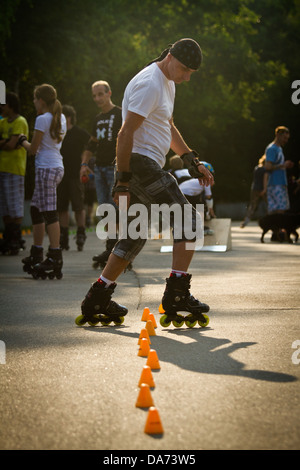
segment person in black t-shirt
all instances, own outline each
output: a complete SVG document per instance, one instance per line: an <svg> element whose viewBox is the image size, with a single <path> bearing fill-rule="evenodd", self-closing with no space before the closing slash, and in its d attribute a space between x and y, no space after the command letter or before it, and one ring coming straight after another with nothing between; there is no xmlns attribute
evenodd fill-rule
<svg viewBox="0 0 300 470"><path fill-rule="evenodd" d="M99 204L108 203L114 204L111 193L114 182L114 162L116 155L116 144L117 136L122 124L122 113L121 108L113 104L111 97L111 90L109 84L104 81L98 81L92 84L92 93L93 99L101 111L95 118L90 140L87 147L82 156L82 165L80 173L81 177L88 174L89 170L87 164L94 153L96 157L96 163L94 168L96 189L97 193L97 199Z"/></svg>
<svg viewBox="0 0 300 470"><path fill-rule="evenodd" d="M71 202L73 210L75 214L75 219L77 226L76 242L78 250L81 252L86 238L85 231L84 191L83 184L80 179L81 155L90 138L89 133L76 125L76 111L72 106L64 105L63 112L66 117L67 123L67 132L62 144L61 153L63 157L64 171L64 176L57 189L57 205L59 214L59 218L61 230L60 245L62 249L69 250L69 203Z"/></svg>
<svg viewBox="0 0 300 470"><path fill-rule="evenodd" d="M88 176L89 172L88 163L91 157L95 154L96 160L94 170L97 199L99 205L109 203L115 205L112 198L112 190L114 183L114 162L116 155L116 144L118 133L122 124L122 112L121 107L114 105L111 99L112 92L109 84L105 81L97 81L92 84L92 97L101 112L96 115L92 132L88 145L82 156L82 160L80 172L81 177ZM104 266L113 247L117 240L108 236L106 243L106 248L105 252L93 257L94 262L93 266L96 268L99 266Z"/></svg>

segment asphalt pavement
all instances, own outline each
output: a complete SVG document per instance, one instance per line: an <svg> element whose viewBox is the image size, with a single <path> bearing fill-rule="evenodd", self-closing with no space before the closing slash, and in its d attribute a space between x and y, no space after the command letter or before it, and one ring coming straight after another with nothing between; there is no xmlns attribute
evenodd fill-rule
<svg viewBox="0 0 300 470"><path fill-rule="evenodd" d="M300 244L272 243L268 234L264 244L260 243L260 228L253 222L242 230L233 222L231 231L232 249L225 252L196 251L190 269L192 276L192 294L210 306L210 322L207 328L160 327L158 310L171 262L171 254L159 252L164 240L149 240L133 265L133 270L125 273L119 278L114 299L128 307L129 311L122 326L76 326L74 320L80 313L80 304L91 284L100 273L92 267L92 256L102 251L105 242L98 240L94 230L90 231L83 251L79 253L71 235L70 250L64 253L63 279L59 280L35 280L22 270L21 258L28 254L33 236L26 234L26 250L18 256L0 256L1 300L0 327L0 450L34 450L167 451L234 450L300 450L300 408L299 404L300 352L300 331L299 324L300 302L299 284L300 279L299 264ZM141 320L145 306L153 313L157 323L156 334L150 337L152 349L156 351L161 369L153 372L155 387L150 390L154 405L159 412L163 433L154 435L143 432L150 408L135 407L140 389L138 383L147 358L138 356L138 338L146 323Z"/></svg>

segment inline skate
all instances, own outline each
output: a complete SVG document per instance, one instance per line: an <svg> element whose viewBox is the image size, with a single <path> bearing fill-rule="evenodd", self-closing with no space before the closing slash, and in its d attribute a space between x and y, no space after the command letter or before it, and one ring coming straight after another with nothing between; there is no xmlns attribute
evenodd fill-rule
<svg viewBox="0 0 300 470"><path fill-rule="evenodd" d="M117 285L114 283L106 287L106 282L99 280L94 282L82 302L81 307L82 314L78 316L75 320L76 325L81 326L88 322L90 326L95 326L100 322L103 326L107 326L112 322L119 327L124 321L124 316L128 313L128 309L111 300L112 295Z"/></svg>
<svg viewBox="0 0 300 470"><path fill-rule="evenodd" d="M21 229L19 224L10 223L6 226L3 234L3 238L0 242L0 252L4 255L18 255L19 251L25 249L25 240L22 239L21 234Z"/></svg>
<svg viewBox="0 0 300 470"><path fill-rule="evenodd" d="M30 251L30 255L22 259L23 267L23 271L28 273L29 274L33 274L34 272L34 266L37 264L42 262L43 258L43 248L32 245Z"/></svg>
<svg viewBox="0 0 300 470"><path fill-rule="evenodd" d="M192 328L198 323L201 327L206 327L209 322L209 318L206 314L209 310L209 306L199 301L192 296L189 291L190 287L191 275L189 274L179 277L171 275L166 281L166 288L163 296L162 303L159 308L159 313L161 313L160 324L164 327L168 327L172 322L175 327L179 328L185 323L187 327ZM179 311L184 312L191 312L185 316L178 314Z"/></svg>
<svg viewBox="0 0 300 470"><path fill-rule="evenodd" d="M49 248L49 249L46 255L46 259L34 265L32 274L35 279L39 279L40 278L44 280L48 277L51 280L55 278L60 279L63 277L62 268L63 264L62 253L62 248L55 249Z"/></svg>
<svg viewBox="0 0 300 470"><path fill-rule="evenodd" d="M83 227L78 227L76 235L76 239L77 249L78 251L82 251L83 249L84 244L87 237L86 238L85 228Z"/></svg>
<svg viewBox="0 0 300 470"><path fill-rule="evenodd" d="M68 250L69 250L69 228L67 227L62 227L61 225L60 230L60 245L61 249Z"/></svg>

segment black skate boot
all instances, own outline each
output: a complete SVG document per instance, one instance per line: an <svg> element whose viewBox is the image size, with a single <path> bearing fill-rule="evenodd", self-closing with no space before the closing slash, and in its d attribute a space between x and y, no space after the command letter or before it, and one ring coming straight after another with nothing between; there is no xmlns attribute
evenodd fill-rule
<svg viewBox="0 0 300 470"><path fill-rule="evenodd" d="M179 277L171 276L166 280L166 286L159 312L163 314L160 320L160 324L164 327L168 327L172 321L173 325L176 327L181 327L184 323L190 328L194 327L198 321L199 325L203 327L207 326L209 322L209 317L203 314L209 312L209 306L196 299L189 293L191 276L190 274ZM188 316L178 315L178 311L186 312L190 312Z"/></svg>
<svg viewBox="0 0 300 470"><path fill-rule="evenodd" d="M83 249L84 244L87 237L86 238L85 228L83 227L78 227L76 235L76 239L77 249L78 251L82 251Z"/></svg>
<svg viewBox="0 0 300 470"><path fill-rule="evenodd" d="M124 321L124 316L128 313L128 309L111 300L112 295L116 286L115 282L106 288L105 282L99 280L93 283L87 294L82 302L81 307L82 314L78 316L75 320L76 325L82 326L87 322L92 326L96 326L100 321L102 325L107 326L112 322L116 325L121 325Z"/></svg>
<svg viewBox="0 0 300 470"><path fill-rule="evenodd" d="M50 279L54 279L55 276L59 280L63 277L62 270L63 265L62 252L61 248L55 249L49 248L49 249L46 255L46 259L39 263L34 266L32 275L36 279L40 278L44 280L48 277Z"/></svg>
<svg viewBox="0 0 300 470"><path fill-rule="evenodd" d="M117 239L106 238L106 248L101 254L97 255L96 255L92 258L94 262L92 266L93 266L94 269L100 268L98 267L104 268L110 255L113 248L117 241Z"/></svg>
<svg viewBox="0 0 300 470"><path fill-rule="evenodd" d="M29 274L33 274L35 265L42 262L43 258L43 248L41 247L37 247L33 245L31 248L29 256L22 259L22 263L24 264L23 269L23 271L29 273Z"/></svg>
<svg viewBox="0 0 300 470"><path fill-rule="evenodd" d="M60 248L63 250L69 250L69 228L67 227L60 227Z"/></svg>
<svg viewBox="0 0 300 470"><path fill-rule="evenodd" d="M8 255L17 255L22 247L21 228L20 224L10 223L6 225L3 235L0 246L0 253Z"/></svg>

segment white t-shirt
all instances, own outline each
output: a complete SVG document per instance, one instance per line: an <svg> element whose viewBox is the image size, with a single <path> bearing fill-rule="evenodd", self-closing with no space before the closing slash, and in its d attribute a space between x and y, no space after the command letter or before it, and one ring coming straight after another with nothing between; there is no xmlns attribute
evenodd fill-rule
<svg viewBox="0 0 300 470"><path fill-rule="evenodd" d="M62 141L58 143L57 141L53 140L50 134L50 127L53 117L53 115L49 112L44 113L44 114L37 116L35 123L34 129L40 131L44 133L41 143L37 151L35 162L36 168L56 168L60 167L64 169L62 156L60 152ZM64 137L66 133L66 118L62 113L61 117L62 131L62 137Z"/></svg>
<svg viewBox="0 0 300 470"><path fill-rule="evenodd" d="M175 84L172 80L168 80L155 62L139 72L128 84L125 91L122 106L122 116L125 121L128 110L146 118L141 125L135 132L132 152L141 154L149 157L156 161L162 167L165 165L166 157L171 145L171 128L170 121L173 114L175 94Z"/></svg>
<svg viewBox="0 0 300 470"><path fill-rule="evenodd" d="M195 196L200 195L204 190L205 196L211 196L212 194L210 185L206 187L201 185L198 178L192 178L190 179L185 181L180 184L179 187L185 196Z"/></svg>

